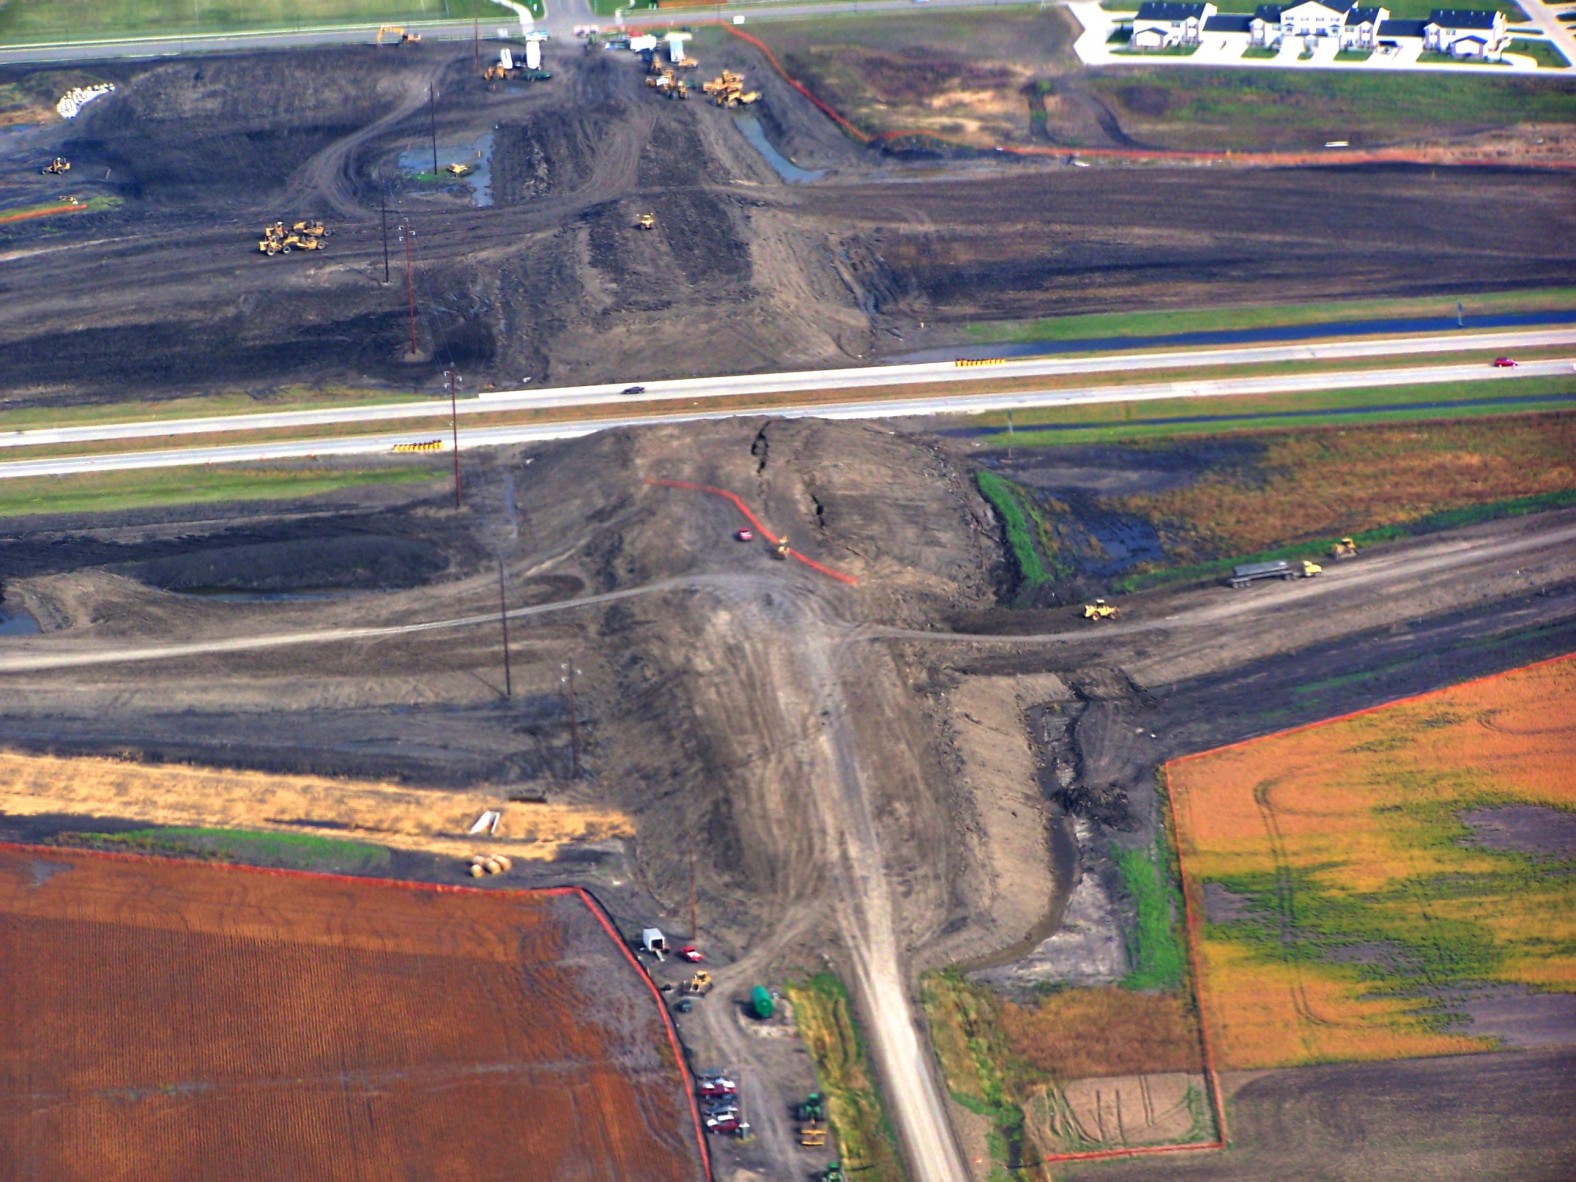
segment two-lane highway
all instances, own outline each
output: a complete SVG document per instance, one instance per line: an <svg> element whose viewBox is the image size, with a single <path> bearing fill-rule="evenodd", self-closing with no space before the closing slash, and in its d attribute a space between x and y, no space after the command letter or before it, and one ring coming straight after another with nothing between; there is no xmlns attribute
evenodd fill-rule
<svg viewBox="0 0 1576 1182"><path fill-rule="evenodd" d="M502 446L572 438L608 429L762 415L840 419L878 419L941 414L964 414L1093 403L1392 387L1485 379L1503 383L1509 396L1517 379L1561 375L1571 377L1571 393L1576 393L1572 359L1529 360L1514 368L1495 368L1479 363L1237 377L1191 378L1113 386L1000 393L856 397L837 402L795 401L792 392L780 396L758 395L746 404L707 408L703 397L686 409L673 409L671 394L661 400L665 405L641 411L633 401L628 413L582 417L568 414L551 422L465 428L460 431L461 447ZM299 459L317 456L387 454L396 444L412 442L417 436L409 428L368 434L169 447L96 454L18 459L0 463L0 478L90 473L110 470ZM349 408L342 411L237 416L274 429L293 426L292 415L344 415L348 418L308 419L304 425L406 418L413 412L428 419L448 408L429 405ZM129 433L37 438L47 432L27 432L30 443L155 438L186 433L187 421L175 423L125 424ZM603 408L620 396L605 393L568 407ZM251 421L244 428L201 426L198 433L251 428ZM60 429L61 431L114 432L116 427ZM390 410L403 412L394 416L372 413ZM484 403L482 409L497 410L496 404ZM198 422L229 423L231 418Z"/></svg>
<svg viewBox="0 0 1576 1182"><path fill-rule="evenodd" d="M566 415L523 436L516 427L465 432L467 443L510 443L581 435L610 426L768 412L846 418L991 411L1066 404L1405 384L1412 382L1506 378L1569 371L1570 363L1532 362L1519 368L1497 369L1488 364L1495 355L1525 349L1576 345L1576 327L1289 344L1015 359L983 366L960 367L946 362L653 381L628 394L620 383L489 392L458 404L460 416L618 407L629 413L578 420ZM433 418L447 412L446 399L429 401L0 431L0 450L245 432L292 430L304 435L325 427ZM1236 380L1206 378L1085 388L902 398L894 387L1107 375L1170 370L1198 371L1255 365L1414 357L1482 350L1484 360L1478 364L1355 371L1360 376L1291 374ZM307 451L341 454L370 452L392 445L387 432L374 441L365 436L311 439ZM849 399L833 403L792 402L791 394L854 391ZM707 400L730 399L730 408L702 410ZM689 412L675 412L673 403L690 401ZM1 464L0 476L20 474ZM642 404L664 404L642 412Z"/></svg>

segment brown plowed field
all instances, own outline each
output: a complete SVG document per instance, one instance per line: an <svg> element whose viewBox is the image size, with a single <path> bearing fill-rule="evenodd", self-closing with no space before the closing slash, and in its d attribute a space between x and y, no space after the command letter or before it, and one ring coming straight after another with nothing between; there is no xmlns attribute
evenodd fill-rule
<svg viewBox="0 0 1576 1182"><path fill-rule="evenodd" d="M0 846L0 1006L7 1035L0 1049L0 1177L42 1179L470 1178L506 1165L514 1175L546 1180L697 1179L704 1175L685 1086L647 987L575 892L494 894L410 889L326 877L249 872L155 860Z"/></svg>

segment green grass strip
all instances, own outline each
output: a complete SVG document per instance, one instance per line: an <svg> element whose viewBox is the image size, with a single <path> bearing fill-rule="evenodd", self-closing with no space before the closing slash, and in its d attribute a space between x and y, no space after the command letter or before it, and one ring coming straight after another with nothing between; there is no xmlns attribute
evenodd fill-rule
<svg viewBox="0 0 1576 1182"><path fill-rule="evenodd" d="M58 844L87 845L96 848L116 848L157 855L193 856L244 863L307 869L366 870L387 867L391 853L384 847L312 834L189 827L143 829L117 833L66 833L56 838Z"/></svg>
<svg viewBox="0 0 1576 1182"><path fill-rule="evenodd" d="M1114 853L1125 887L1134 900L1137 913L1136 928L1127 941L1131 968L1122 983L1125 988L1137 990L1172 990L1180 985L1184 976L1185 957L1179 933L1175 892L1166 888L1171 881L1169 851L1165 835L1161 829L1152 850L1115 848Z"/></svg>
<svg viewBox="0 0 1576 1182"><path fill-rule="evenodd" d="M821 972L802 982L788 984L786 992L793 1007L798 1031L815 1061L819 1089L826 1098L827 1116L845 1172L869 1182L902 1182L907 1176L896 1148L896 1138L876 1087L867 1049L855 1021L853 1007L843 982L831 972Z"/></svg>
<svg viewBox="0 0 1576 1182"><path fill-rule="evenodd" d="M1028 518L1010 483L993 472L982 470L976 474L977 484L981 492L1001 516L1005 524L1006 534L1023 582L1030 587L1041 585L1049 580L1033 542L1033 535Z"/></svg>
<svg viewBox="0 0 1576 1182"><path fill-rule="evenodd" d="M1337 301L1301 304L1174 310L1130 313L1100 313L1010 322L989 322L970 325L965 332L972 340L991 343L1024 343L1173 335L1190 332L1241 330L1363 320L1424 317L1454 318L1460 301L1469 327L1472 316L1506 312L1558 310L1576 307L1576 286L1513 292L1501 292L1452 298L1446 297Z"/></svg>
<svg viewBox="0 0 1576 1182"><path fill-rule="evenodd" d="M0 518L47 514L108 512L169 505L309 498L344 489L429 481L440 475L437 466L425 461L411 464L357 469L259 469L243 467L194 467L135 469L94 474L0 479Z"/></svg>

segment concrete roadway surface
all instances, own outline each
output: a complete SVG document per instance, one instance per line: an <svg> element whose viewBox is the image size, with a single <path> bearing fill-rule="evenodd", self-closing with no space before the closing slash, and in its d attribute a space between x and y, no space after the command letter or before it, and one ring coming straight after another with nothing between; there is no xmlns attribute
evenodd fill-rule
<svg viewBox="0 0 1576 1182"><path fill-rule="evenodd" d="M460 416L513 411L618 405L846 389L858 390L914 384L964 383L1191 368L1419 355L1482 349L1484 362L1455 366L1448 377L1405 380L1452 380L1541 375L1570 370L1572 361L1530 361L1516 368L1493 368L1492 357L1524 348L1576 345L1576 327L1308 343L1016 359L992 365L962 367L946 362L652 381L634 395L623 394L628 384L608 383L587 386L487 392L457 404ZM442 398L419 402L34 429L0 432L0 449L236 431L265 430L432 417L443 412ZM1223 383L1207 380L1180 380L1152 385L969 396L946 399L948 412L1170 397L1320 388L1295 375L1266 377L1265 382L1286 382L1249 391L1219 388ZM876 417L925 411L883 409ZM1372 371L1374 385L1397 384ZM558 438L587 433L576 430L548 437Z"/></svg>
<svg viewBox="0 0 1576 1182"><path fill-rule="evenodd" d="M1506 381L1521 377L1571 375L1573 362L1568 359L1529 361L1515 368L1489 369L1478 363L1291 375L1189 380L1077 390L1020 391L1008 394L951 396L942 394L907 399L863 400L838 403L762 404L724 410L659 411L608 418L567 419L546 425L507 425L464 429L460 435L461 447L506 446L573 438L609 429L762 415L857 420L977 413L1052 406L1155 399L1307 392L1455 382L1491 377ZM436 438L449 451L452 438L446 429L425 428L422 432L405 431L353 436L187 447L0 461L0 479L83 474L113 470L302 459L330 456L390 454L396 445ZM183 433L182 424L157 425L160 436ZM424 418L440 414L442 407L432 403L419 408ZM60 443L68 440L29 438L29 444ZM289 415L256 415L253 419L285 418Z"/></svg>

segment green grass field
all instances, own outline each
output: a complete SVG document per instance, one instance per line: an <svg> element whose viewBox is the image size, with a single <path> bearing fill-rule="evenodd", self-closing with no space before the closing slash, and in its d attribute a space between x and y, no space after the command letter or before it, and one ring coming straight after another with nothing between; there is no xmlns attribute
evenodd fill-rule
<svg viewBox="0 0 1576 1182"><path fill-rule="evenodd" d="M1329 138L1349 139L1359 147L1397 142L1410 136L1461 134L1525 122L1576 123L1576 88L1558 71L1541 77L1371 71L1192 69L1156 68L1095 73L1086 86L1110 106L1128 134L1171 148L1201 150L1311 149ZM1268 124L1264 112L1274 111Z"/></svg>
<svg viewBox="0 0 1576 1182"><path fill-rule="evenodd" d="M411 460L408 465L359 468L313 467L286 468L241 466L140 469L89 475L0 479L0 518L59 513L93 513L182 504L302 499L349 488L430 481L441 475L442 467L427 460Z"/></svg>
<svg viewBox="0 0 1576 1182"><path fill-rule="evenodd" d="M971 325L966 332L975 341L1018 343L1154 336L1203 331L1234 330L1399 318L1455 318L1457 301L1461 303L1468 328L1474 316L1524 311L1576 309L1576 287L1441 297L1335 301L1305 304L1225 307L1122 313L1103 313L1007 322L988 322Z"/></svg>
<svg viewBox="0 0 1576 1182"><path fill-rule="evenodd" d="M426 20L479 18L513 24L514 14L489 0L0 0L0 45L61 41L82 41L106 38L241 32L255 30L295 29L329 25L366 24L370 38L379 24Z"/></svg>

